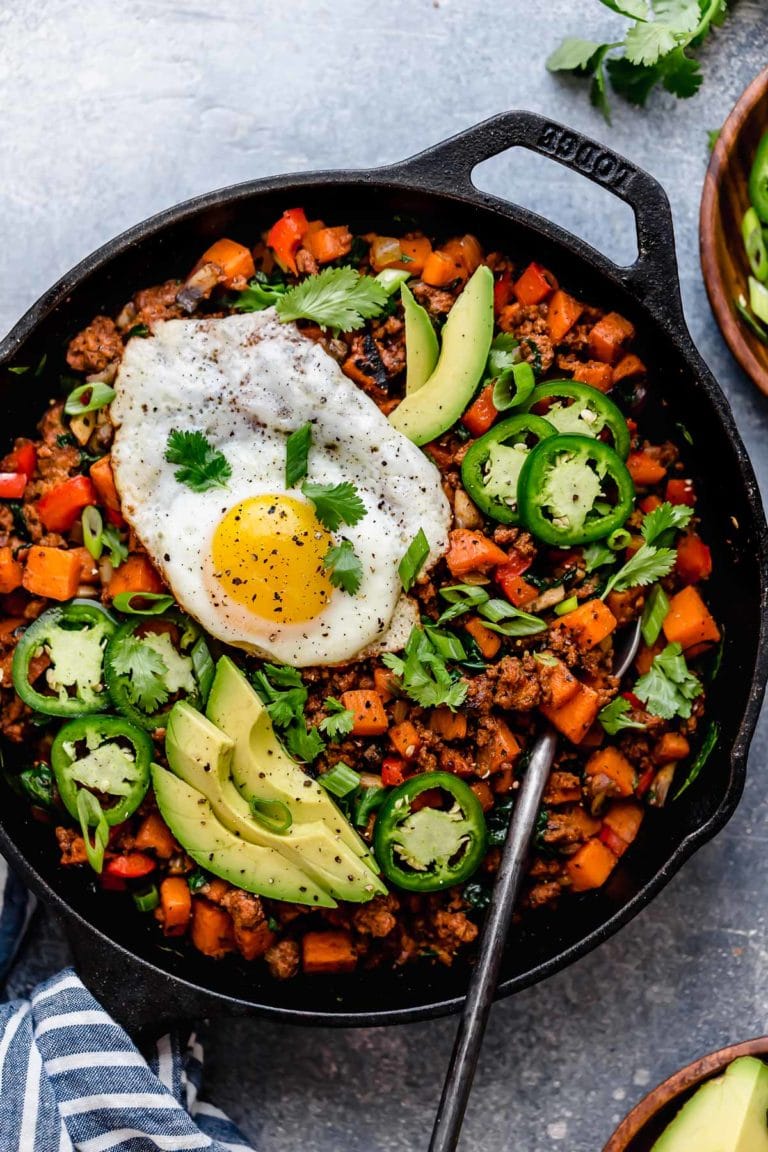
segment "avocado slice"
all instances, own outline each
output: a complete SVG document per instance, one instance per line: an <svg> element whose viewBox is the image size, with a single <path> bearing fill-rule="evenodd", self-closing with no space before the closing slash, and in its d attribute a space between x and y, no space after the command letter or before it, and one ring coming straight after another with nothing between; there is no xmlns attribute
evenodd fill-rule
<svg viewBox="0 0 768 1152"><path fill-rule="evenodd" d="M768 1125L765 1118L768 1108L768 1067L755 1057L743 1057L734 1061L722 1076L707 1082L690 1098L653 1146L652 1152L763 1152L768 1152Z"/></svg>
<svg viewBox="0 0 768 1152"><path fill-rule="evenodd" d="M234 741L184 700L173 706L167 722L165 750L172 771L206 798L217 820L240 839L278 852L334 897L353 902L364 902L387 890L364 861L336 836L324 822L294 824L284 833L273 832L253 817L249 803L233 784L230 773L235 749Z"/></svg>
<svg viewBox="0 0 768 1152"><path fill-rule="evenodd" d="M303 871L272 848L260 846L241 840L218 821L210 805L203 795L171 772L155 764L152 768L152 781L156 800L163 818L187 854L198 864L213 874L249 892L294 903L336 908L336 902L326 891L315 884Z"/></svg>
<svg viewBox="0 0 768 1152"><path fill-rule="evenodd" d="M406 396L420 389L433 373L439 357L439 344L436 332L428 313L415 299L407 284L403 283L401 287L401 296L405 320L406 360Z"/></svg>
<svg viewBox="0 0 768 1152"><path fill-rule="evenodd" d="M244 675L228 656L219 659L206 710L207 718L235 742L232 769L233 781L246 800L277 800L287 805L292 815L294 825L321 821L355 853L378 872L378 867L365 844L339 810L327 792L289 757L276 737L266 708Z"/></svg>
<svg viewBox="0 0 768 1152"><path fill-rule="evenodd" d="M466 408L483 376L493 335L493 274L487 266L480 265L451 309L442 332L442 346L436 367L427 380L415 391L409 392L389 417L393 426L418 445L423 445L438 437L458 420Z"/></svg>

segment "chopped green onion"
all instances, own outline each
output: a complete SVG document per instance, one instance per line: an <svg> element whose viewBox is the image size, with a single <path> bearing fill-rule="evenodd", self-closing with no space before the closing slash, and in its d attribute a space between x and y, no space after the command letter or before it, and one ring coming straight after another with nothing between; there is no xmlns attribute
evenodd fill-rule
<svg viewBox="0 0 768 1152"><path fill-rule="evenodd" d="M409 545L398 566L398 572L403 589L407 592L413 585L429 555L430 547L426 535L421 527Z"/></svg>
<svg viewBox="0 0 768 1152"><path fill-rule="evenodd" d="M288 436L286 443L286 488L292 488L306 478L308 471L308 456L311 443L312 429L311 423L307 422Z"/></svg>
<svg viewBox="0 0 768 1152"><path fill-rule="evenodd" d="M764 239L760 220L754 208L750 206L743 218L741 228L743 241L753 275L761 282L765 282L768 277L768 253Z"/></svg>
<svg viewBox="0 0 768 1152"><path fill-rule="evenodd" d="M194 643L190 652L194 674L197 681L203 707L207 702L213 682L215 673L215 666L208 646L204 637L200 636Z"/></svg>
<svg viewBox="0 0 768 1152"><path fill-rule="evenodd" d="M359 774L343 761L339 761L330 769L318 778L318 782L329 792L338 798L342 799L359 787L361 778Z"/></svg>
<svg viewBox="0 0 768 1152"><path fill-rule="evenodd" d="M608 547L615 552L621 551L629 545L632 539L631 533L625 529L619 528L614 531L607 539Z"/></svg>
<svg viewBox="0 0 768 1152"><path fill-rule="evenodd" d="M143 592L133 592L129 591L117 594L113 600L113 606L117 611L127 614L152 616L161 615L173 606L175 602L173 596L168 594Z"/></svg>
<svg viewBox="0 0 768 1152"><path fill-rule="evenodd" d="M749 284L749 290L750 308L759 321L768 324L768 287L750 275L748 282Z"/></svg>
<svg viewBox="0 0 768 1152"><path fill-rule="evenodd" d="M482 621L485 627L506 637L522 637L534 635L546 630L547 626L542 618L521 611L517 611L514 617L502 623L498 623L488 620Z"/></svg>
<svg viewBox="0 0 768 1152"><path fill-rule="evenodd" d="M502 371L495 383L493 393L493 403L495 408L501 411L521 405L529 398L535 388L535 376L531 365L527 362L519 362Z"/></svg>
<svg viewBox="0 0 768 1152"><path fill-rule="evenodd" d="M564 615L573 611L578 607L578 600L576 596L572 596L564 600L554 607L554 611L555 615L560 616Z"/></svg>
<svg viewBox="0 0 768 1152"><path fill-rule="evenodd" d="M517 617L520 611L507 601L499 598L492 598L478 605L478 611L483 617L496 623L502 620Z"/></svg>
<svg viewBox="0 0 768 1152"><path fill-rule="evenodd" d="M77 800L77 810L86 852L89 863L95 872L101 873L103 867L104 855L109 839L109 826L101 805L97 797L86 788L82 788L78 791ZM90 827L94 827L94 838L91 842L90 833Z"/></svg>
<svg viewBox="0 0 768 1152"><path fill-rule="evenodd" d="M462 643L454 634L441 630L432 625L424 624L424 630L436 652L445 660L459 661L466 658L466 652Z"/></svg>
<svg viewBox="0 0 768 1152"><path fill-rule="evenodd" d="M552 654L548 652L535 652L533 655L536 662L544 666L552 667L556 667L559 663L558 659Z"/></svg>
<svg viewBox="0 0 768 1152"><path fill-rule="evenodd" d="M108 385L101 382L85 383L76 388L69 394L65 403L64 411L69 416L78 416L101 409L111 403L114 399L116 394L114 389Z"/></svg>
<svg viewBox="0 0 768 1152"><path fill-rule="evenodd" d="M375 279L382 287L388 296L392 296L413 274L408 271L390 268L386 268L376 275Z"/></svg>
<svg viewBox="0 0 768 1152"><path fill-rule="evenodd" d="M81 520L84 545L93 559L98 560L101 556L104 547L103 532L103 520L100 512L95 506L88 506L82 510Z"/></svg>
<svg viewBox="0 0 768 1152"><path fill-rule="evenodd" d="M734 301L734 305L739 315L746 325L761 342L768 345L768 329L764 328L755 318L750 311L745 297L741 294Z"/></svg>
<svg viewBox="0 0 768 1152"><path fill-rule="evenodd" d="M137 909L143 913L148 913L154 911L158 906L160 901L159 892L157 886L153 884L146 889L133 892L133 899Z"/></svg>
<svg viewBox="0 0 768 1152"><path fill-rule="evenodd" d="M677 800L695 781L708 760L718 741L720 729L716 721L712 721L708 727L700 749L692 764L684 783L672 799Z"/></svg>
<svg viewBox="0 0 768 1152"><path fill-rule="evenodd" d="M282 834L288 832L293 822L291 811L284 802L277 800L263 800L252 796L250 803L252 814L255 820L271 832Z"/></svg>
<svg viewBox="0 0 768 1152"><path fill-rule="evenodd" d="M656 642L661 632L663 622L669 610L669 601L664 590L661 585L655 584L646 602L641 621L641 630L644 641L648 647L652 647Z"/></svg>
<svg viewBox="0 0 768 1152"><path fill-rule="evenodd" d="M476 605L484 603L490 598L485 589L477 585L461 584L440 589L440 595L450 603L463 603L465 602L469 605Z"/></svg>
<svg viewBox="0 0 768 1152"><path fill-rule="evenodd" d="M354 812L354 822L357 827L366 827L371 813L378 810L381 806L386 796L388 791L385 787L374 786L363 789L355 805Z"/></svg>

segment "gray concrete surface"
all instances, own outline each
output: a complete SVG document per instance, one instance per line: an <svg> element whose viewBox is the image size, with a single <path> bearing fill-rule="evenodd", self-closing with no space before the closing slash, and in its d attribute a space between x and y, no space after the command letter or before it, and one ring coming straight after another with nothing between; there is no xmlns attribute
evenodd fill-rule
<svg viewBox="0 0 768 1152"><path fill-rule="evenodd" d="M707 80L697 99L685 102L654 95L645 114L616 102L612 129L591 109L580 86L548 76L544 58L566 31L596 38L618 22L594 0L392 0L282 1L136 0L128 7L95 0L8 0L0 6L0 329L4 331L45 287L94 246L158 209L210 188L271 172L394 161L506 107L531 107L586 131L648 168L667 188L674 212L686 311L694 339L727 391L762 480L768 484L765 403L732 361L712 320L700 276L697 252L698 203L707 156L706 130L717 127L768 55L768 14L764 0L737 0L728 22L701 54ZM598 1151L617 1119L651 1084L706 1050L768 1030L766 923L768 808L764 784L768 726L763 721L753 748L750 779L740 811L719 838L700 852L649 909L604 947L563 974L494 1008L462 1146L491 1152ZM238 1118L260 1152L384 1152L425 1148L453 1032L451 1020L385 1031L290 1030L273 1024L218 1021L211 1031L209 1081L214 1100ZM622 259L631 258L632 229L625 210L561 170L522 154L508 154L477 175L479 183L547 214ZM42 916L24 953L13 987L22 990L66 960L66 948L49 918Z"/></svg>

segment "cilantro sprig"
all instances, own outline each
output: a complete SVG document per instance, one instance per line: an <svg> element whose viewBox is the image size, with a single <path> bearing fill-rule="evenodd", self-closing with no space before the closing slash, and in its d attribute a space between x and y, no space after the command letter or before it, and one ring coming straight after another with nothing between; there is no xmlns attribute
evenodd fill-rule
<svg viewBox="0 0 768 1152"><path fill-rule="evenodd" d="M431 637L423 627L413 627L401 658L393 653L384 653L382 661L395 675L403 692L422 707L448 706L452 711L461 706L466 696L468 685L460 679L454 671L448 668L446 657L440 653L435 643L434 633ZM436 644L441 645L439 636Z"/></svg>
<svg viewBox="0 0 768 1152"><path fill-rule="evenodd" d="M128 636L117 649L112 660L113 671L119 675L126 677L125 691L129 701L149 715L158 711L169 700L169 691L166 681L168 668L162 655L138 636Z"/></svg>
<svg viewBox="0 0 768 1152"><path fill-rule="evenodd" d="M335 697L327 697L324 702L325 709L328 714L321 722L319 726L321 731L327 736L329 740L336 741L351 732L354 722L354 713L348 709Z"/></svg>
<svg viewBox="0 0 768 1152"><path fill-rule="evenodd" d="M359 522L366 514L366 508L354 485L348 481L333 485L304 482L301 489L302 493L314 506L317 517L328 531L336 531L342 523L352 526Z"/></svg>
<svg viewBox="0 0 768 1152"><path fill-rule="evenodd" d="M176 480L197 492L202 492L219 487L226 487L231 474L231 466L224 455L210 443L200 430L184 431L174 429L169 433L165 454L165 460L172 464L179 465L175 473Z"/></svg>
<svg viewBox="0 0 768 1152"><path fill-rule="evenodd" d="M662 541L671 541L674 533L687 527L694 512L688 507L664 502L644 517L641 532L644 542L633 556L619 569L609 577L602 595L603 599L612 591L620 592L632 588L652 584L670 573L676 561L676 550L667 546Z"/></svg>
<svg viewBox="0 0 768 1152"><path fill-rule="evenodd" d="M635 105L644 105L651 91L659 84L679 98L690 98L698 91L703 79L698 61L689 54L689 50L699 47L713 27L722 24L728 14L728 0L599 0L604 6L632 22L621 39L605 43L579 38L566 38L546 61L550 72L567 71L590 80L590 99L610 124L610 108L607 91L608 80L616 93Z"/></svg>
<svg viewBox="0 0 768 1152"><path fill-rule="evenodd" d="M646 728L646 724L630 719L627 714L632 710L629 701L618 695L614 700L600 710L597 717L605 732L610 735L616 735L619 731L627 729L637 729L642 730Z"/></svg>
<svg viewBox="0 0 768 1152"><path fill-rule="evenodd" d="M692 703L704 690L698 678L689 671L680 643L671 643L655 657L649 671L638 679L633 689L634 694L646 704L647 711L653 715L666 719L691 717Z"/></svg>
<svg viewBox="0 0 768 1152"><path fill-rule="evenodd" d="M299 672L291 667L266 663L254 673L252 678L255 689L266 706L269 715L287 750L295 759L308 763L313 762L324 749L325 745L320 732L315 728L308 728L305 717L305 708L308 698L308 691Z"/></svg>
<svg viewBox="0 0 768 1152"><path fill-rule="evenodd" d="M346 539L342 539L339 544L332 546L323 557L323 564L328 572L329 580L334 587L340 588L351 595L356 594L360 587L363 576L363 568L362 563L350 541Z"/></svg>
<svg viewBox="0 0 768 1152"><path fill-rule="evenodd" d="M372 277L362 275L349 265L336 268L329 267L317 274L308 276L281 296L276 303L276 310L282 322L306 319L313 321L321 327L343 332L354 331L364 326L365 321L381 314L387 304L388 296L382 284Z"/></svg>

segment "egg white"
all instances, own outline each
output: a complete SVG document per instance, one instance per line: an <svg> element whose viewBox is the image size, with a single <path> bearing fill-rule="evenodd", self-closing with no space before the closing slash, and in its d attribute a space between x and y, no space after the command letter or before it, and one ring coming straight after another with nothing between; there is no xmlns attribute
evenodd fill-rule
<svg viewBox="0 0 768 1152"><path fill-rule="evenodd" d="M397 569L404 552L421 527L431 546L425 572L446 551L450 512L437 469L424 453L394 428L369 397L351 382L322 347L303 336L293 324L281 324L272 309L259 313L200 320L171 320L155 324L152 336L129 340L116 382L111 414L116 430L111 459L124 514L182 607L214 637L267 658L298 667L348 662L373 650L401 648L416 617L415 606L402 593ZM309 420L313 424L308 479L319 484L354 483L367 511L356 526L343 525L333 539L350 539L363 565L363 581L355 596L335 589L323 610L313 619L294 625L259 618L230 597L215 577L211 555L215 528L230 508L251 496L285 493L303 501L300 490L285 487L286 438ZM232 471L227 487L196 493L175 478L176 466L164 461L170 431L199 429L229 461Z"/></svg>

